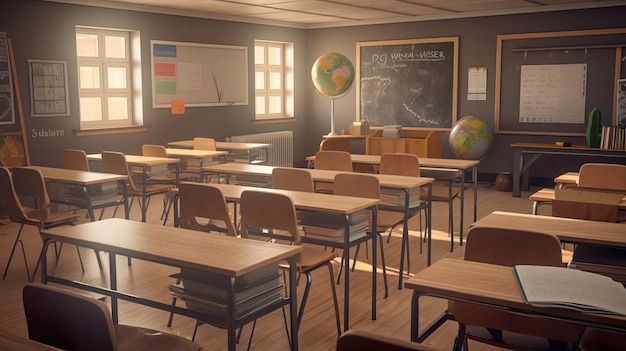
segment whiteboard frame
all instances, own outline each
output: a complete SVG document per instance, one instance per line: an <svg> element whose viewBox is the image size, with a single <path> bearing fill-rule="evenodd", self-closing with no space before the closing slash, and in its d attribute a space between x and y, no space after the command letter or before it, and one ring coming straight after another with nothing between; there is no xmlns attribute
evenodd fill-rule
<svg viewBox="0 0 626 351"><path fill-rule="evenodd" d="M503 51L504 41L531 39L559 38L572 37L579 37L626 34L626 28L583 30L571 31L529 33L497 35L496 60L495 87L494 122L494 134L525 135L566 136L585 136L585 133L562 132L556 131L535 131L513 130L504 130L500 128L501 109L502 97L501 87L502 83L502 60L504 55ZM621 78L621 62L622 48L618 45L611 46L615 51L615 61L614 82ZM571 48L567 47L543 48L528 48L528 51L539 51L581 49L594 49L593 45L586 47L580 47ZM613 96L617 97L617 85L614 86ZM613 116L616 113L614 106Z"/></svg>
<svg viewBox="0 0 626 351"><path fill-rule="evenodd" d="M249 103L248 51L248 46L221 45L172 41L152 40L150 42L151 72L152 106L154 108L171 108L171 103L156 103L155 59L154 50L154 45L156 44L177 46L178 47L185 47L202 48L226 50L242 51L245 62L245 67L241 67L241 69L244 73L245 95L245 100L241 101L232 101L214 102L210 101L202 102L194 102L190 103L186 101L183 96L173 96L171 100L185 100L185 108L186 107L204 107L227 106L248 105Z"/></svg>
<svg viewBox="0 0 626 351"><path fill-rule="evenodd" d="M458 119L458 67L459 45L459 37L438 37L434 38L409 39L397 40L371 41L356 42L356 65L355 69L356 97L356 114L355 119L357 122L361 120L361 110L360 106L361 96L361 88L360 84L361 76L361 47L372 46L388 46L414 44L443 43L454 43L453 73L452 107L451 126L444 128L412 127L402 126L403 129L429 130L448 131L455 125ZM383 127L381 126L373 126L376 127Z"/></svg>

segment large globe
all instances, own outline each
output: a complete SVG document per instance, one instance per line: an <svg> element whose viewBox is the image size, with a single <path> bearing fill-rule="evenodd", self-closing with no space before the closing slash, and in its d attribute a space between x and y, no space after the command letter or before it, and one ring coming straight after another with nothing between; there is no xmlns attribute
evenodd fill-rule
<svg viewBox="0 0 626 351"><path fill-rule="evenodd" d="M481 120L472 116L468 116L461 119L455 124L450 133L449 144L455 156L460 159L475 160L483 158L489 150L493 140L493 134L492 130L488 124Z"/></svg>
<svg viewBox="0 0 626 351"><path fill-rule="evenodd" d="M354 68L350 60L345 56L338 53L332 52L319 57L312 66L311 75L313 83L317 90L323 95L332 99L340 98L348 92L354 80Z"/></svg>

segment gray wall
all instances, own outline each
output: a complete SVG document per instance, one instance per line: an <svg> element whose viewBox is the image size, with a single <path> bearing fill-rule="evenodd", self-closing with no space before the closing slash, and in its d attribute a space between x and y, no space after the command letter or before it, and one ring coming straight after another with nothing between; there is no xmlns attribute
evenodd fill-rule
<svg viewBox="0 0 626 351"><path fill-rule="evenodd" d="M294 130L294 161L302 165L305 157L316 152L322 135L329 132L330 102L316 91L310 81L310 68L318 56L333 51L341 52L356 63L356 41L364 41L459 36L459 84L458 117L472 115L483 119L493 126L495 86L496 35L503 34L625 27L626 7L461 19L326 29L306 30L118 10L113 10L32 0L21 0L2 4L0 15L0 31L6 31L13 44L32 164L59 166L60 150L68 147L81 148L91 152L114 150L138 154L143 143L164 144L168 141L191 138L195 136L212 136L219 140L232 135L284 130ZM152 39L214 44L244 45L249 47L249 77L253 77L253 40L260 39L293 42L295 48L296 78L295 122L253 125L254 106L187 108L184 116L172 116L168 109L153 109L150 91L150 58L149 43ZM144 103L144 123L150 126L148 132L102 136L76 137L72 131L79 129L77 80L74 35L75 25L96 26L140 31L142 44ZM68 62L71 117L30 118L27 59L63 60ZM481 163L479 172L489 174L512 170L512 151L507 145L519 141L551 143L560 138L554 137L495 135L493 148ZM483 66L488 68L487 101L467 101L463 93L467 91L467 68ZM335 101L335 129L346 129L356 116L356 89L352 89L345 97ZM582 160L545 158L536 164L536 174L551 178L565 170L576 169ZM63 137L34 137L32 131L49 130L63 130ZM442 133L444 157L452 157L447 145L447 133ZM249 101L254 102L252 80L249 85ZM585 144L584 138L567 138L576 144ZM0 126L0 132L10 131L12 127Z"/></svg>

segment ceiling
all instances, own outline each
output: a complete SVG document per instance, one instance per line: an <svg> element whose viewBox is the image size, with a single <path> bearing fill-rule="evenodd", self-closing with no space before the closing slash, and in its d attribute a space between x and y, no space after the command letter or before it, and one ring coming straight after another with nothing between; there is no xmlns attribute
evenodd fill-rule
<svg viewBox="0 0 626 351"><path fill-rule="evenodd" d="M220 19L298 28L321 28L403 22L479 16L581 9L626 5L626 1L618 0L437 0L46 0L57 2L111 8L215 19Z"/></svg>

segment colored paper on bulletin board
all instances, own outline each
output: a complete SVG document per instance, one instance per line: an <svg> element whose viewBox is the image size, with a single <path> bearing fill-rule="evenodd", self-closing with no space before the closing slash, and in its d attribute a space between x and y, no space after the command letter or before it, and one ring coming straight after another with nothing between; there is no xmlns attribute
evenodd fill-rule
<svg viewBox="0 0 626 351"><path fill-rule="evenodd" d="M185 104L184 100L171 100L171 114L175 115L180 114L184 114L185 112Z"/></svg>
<svg viewBox="0 0 626 351"><path fill-rule="evenodd" d="M154 75L157 76L169 76L171 77L176 76L176 65L173 63L155 63L154 66Z"/></svg>
<svg viewBox="0 0 626 351"><path fill-rule="evenodd" d="M176 82L174 81L158 81L154 84L156 85L156 90L157 94L162 95L176 95L177 87Z"/></svg>

